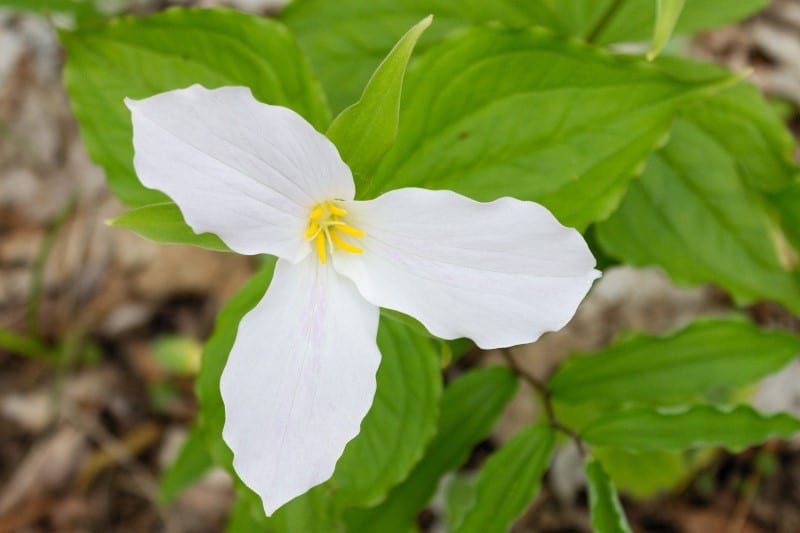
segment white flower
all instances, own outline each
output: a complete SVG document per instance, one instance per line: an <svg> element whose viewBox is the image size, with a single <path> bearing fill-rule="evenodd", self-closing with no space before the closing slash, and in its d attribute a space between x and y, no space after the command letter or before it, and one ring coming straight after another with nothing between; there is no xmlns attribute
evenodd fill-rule
<svg viewBox="0 0 800 533"><path fill-rule="evenodd" d="M279 257L270 287L261 302L243 318L220 383L226 414L223 437L234 453L234 468L243 481L262 497L267 514L330 477L346 443L356 435L373 399L380 356L376 343L380 306L412 315L437 336L448 339L467 337L486 349L532 342L545 332L562 328L570 319L596 277L595 260L579 232L562 226L542 205L506 197L484 204L452 192L409 188L392 191L370 201L356 201L353 177L332 143L293 111L257 102L246 87L226 87L210 91L198 85L126 103L132 112L136 170L142 184L169 194L195 232L215 232L232 250L244 254L272 254Z"/></svg>

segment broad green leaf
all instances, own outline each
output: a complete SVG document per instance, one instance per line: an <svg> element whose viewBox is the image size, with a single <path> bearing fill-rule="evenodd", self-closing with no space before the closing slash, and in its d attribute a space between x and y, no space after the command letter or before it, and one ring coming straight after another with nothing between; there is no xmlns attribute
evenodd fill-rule
<svg viewBox="0 0 800 533"><path fill-rule="evenodd" d="M613 10L603 26L599 27L601 19L595 19L591 30L594 34L593 41L603 45L618 42L645 41L651 37L655 22L657 10L654 0L624 0L620 2L613 0L576 0L586 9L597 9L593 4L605 4L609 10L617 3L619 7ZM686 34L735 22L767 6L770 0L688 0L675 26L675 33Z"/></svg>
<svg viewBox="0 0 800 533"><path fill-rule="evenodd" d="M456 468L466 460L472 447L488 435L496 420L516 390L517 378L507 367L492 367L474 371L459 378L447 387L442 398L439 427L423 458L404 482L394 488L384 502L370 509L350 510L344 514L350 531L374 531L384 533L406 533L413 524L415 515L429 502L436 489L439 479L446 473Z"/></svg>
<svg viewBox="0 0 800 533"><path fill-rule="evenodd" d="M619 500L615 486L604 470L601 464L595 460L589 460L584 467L588 483L589 501L592 526L595 533L630 533L630 528Z"/></svg>
<svg viewBox="0 0 800 533"><path fill-rule="evenodd" d="M228 533L250 533L266 530L266 520L263 509L257 496L246 488L239 485L237 488L235 501L229 515L225 530Z"/></svg>
<svg viewBox="0 0 800 533"><path fill-rule="evenodd" d="M682 115L721 145L735 160L738 173L747 184L761 191L781 191L793 184L800 173L794 161L794 154L796 143L792 134L783 122L775 116L768 103L755 86L742 82L714 95L711 99L688 107Z"/></svg>
<svg viewBox="0 0 800 533"><path fill-rule="evenodd" d="M199 420L206 435L209 451L215 462L232 472L232 453L222 439L222 430L225 418L223 404L219 386L219 381L230 351L233 345L241 318L257 304L266 292L271 280L276 260L272 257L262 268L226 305L218 314L213 334L204 347L201 366L195 389L199 404Z"/></svg>
<svg viewBox="0 0 800 533"><path fill-rule="evenodd" d="M165 202L157 204L152 204L130 210L107 222L110 226L131 230L146 238L155 242L179 244L189 244L217 251L231 251L216 235L209 233L197 234L187 225L177 205L171 202Z"/></svg>
<svg viewBox="0 0 800 533"><path fill-rule="evenodd" d="M793 245L795 250L800 250L800 182L796 182L785 189L768 195L772 206L776 208L780 215L782 222L782 226L788 239ZM796 265L797 259L796 252L788 252L789 258L787 262L792 265Z"/></svg>
<svg viewBox="0 0 800 533"><path fill-rule="evenodd" d="M695 449L689 454L683 451L661 450L632 451L613 448L593 448L592 455L602 462L605 470L620 490L636 498L645 499L676 488L689 479L693 471L693 463L686 455L694 455Z"/></svg>
<svg viewBox="0 0 800 533"><path fill-rule="evenodd" d="M649 60L653 60L662 50L667 43L673 32L676 24L684 7L685 0L656 0L656 19L652 46L646 55Z"/></svg>
<svg viewBox="0 0 800 533"><path fill-rule="evenodd" d="M455 532L462 533L508 530L513 521L524 511L538 492L542 477L547 469L555 444L555 433L548 425L539 424L522 430L491 456L482 469L477 479L475 503Z"/></svg>
<svg viewBox="0 0 800 533"><path fill-rule="evenodd" d="M200 479L213 465L213 460L209 454L205 435L201 426L194 424L190 430L174 462L162 473L158 495L159 502L163 504L171 502L184 490Z"/></svg>
<svg viewBox="0 0 800 533"><path fill-rule="evenodd" d="M588 402L603 404L620 404L628 402L666 402L689 399L717 389L737 387L754 382L770 373L775 372L793 360L800 351L800 337L779 331L765 331L744 320L707 319L696 322L681 330L668 336L641 335L623 340L591 355L573 357L556 372L549 382L554 400L572 403Z"/></svg>
<svg viewBox="0 0 800 533"><path fill-rule="evenodd" d="M270 517L266 517L260 497L237 479L236 483L236 500L226 528L227 533L249 533L258 532L281 533L309 532L344 533L344 526L334 504L328 483L316 486L300 497L294 499L280 508Z"/></svg>
<svg viewBox="0 0 800 533"><path fill-rule="evenodd" d="M677 282L686 284L715 283L730 292L737 301L744 303L757 299L775 300L796 312L800 312L800 281L783 248L785 239L756 184L766 185L788 179L785 174L771 177L763 172L778 165L772 162L776 149L762 150L765 138L753 138L750 133L760 130L755 126L734 132L730 131L731 120L714 121L709 113L701 118L690 116L676 120L669 144L651 158L642 177L631 185L624 200L612 217L597 226L598 241L608 254L636 266L659 265ZM745 158L738 149L744 142L731 137L737 135L747 135L755 141Z"/></svg>
<svg viewBox="0 0 800 533"><path fill-rule="evenodd" d="M266 519L267 531L275 533L317 532L334 533L344 533L344 525L336 506L330 484L326 483L315 487L300 497L291 501L276 511L274 515ZM263 515L260 499L258 500L259 509Z"/></svg>
<svg viewBox="0 0 800 533"><path fill-rule="evenodd" d="M416 42L431 23L432 17L429 16L418 23L407 32L389 53L370 79L359 101L346 109L334 120L326 134L336 145L341 156L353 172L357 188L364 186L381 159L394 143L397 136L400 107L400 99L405 72Z"/></svg>
<svg viewBox="0 0 800 533"><path fill-rule="evenodd" d="M539 26L548 28L559 34L583 38L590 36L599 42L644 41L652 37L656 11L654 0L494 0L490 2L482 0L339 0L293 0L281 14L281 18L295 33L301 46L310 59L328 92L334 109L339 110L354 101L380 61L410 26L429 14L434 14L436 22L418 45L420 51L437 42L454 29L494 21L513 27ZM674 28L677 33L689 33L735 21L765 6L769 0L691 0Z"/></svg>
<svg viewBox="0 0 800 533"><path fill-rule="evenodd" d="M648 155L665 137L678 107L731 79L728 74L688 80L668 74L655 65L628 58L618 58L576 43L559 40L543 30L508 30L494 27L465 30L427 53L406 76L398 140L380 165L371 190L359 193L368 198L384 191L407 186L450 189L483 201L507 195L542 202L565 224L581 228L612 213L627 189L628 183L641 169Z"/></svg>
<svg viewBox="0 0 800 533"><path fill-rule="evenodd" d="M698 405L683 409L661 409L635 408L614 413L595 421L582 431L581 436L587 442L595 446L610 447L632 450L679 450L702 446L719 446L736 451L772 438L787 438L800 431L800 421L786 414L766 415L757 412L752 407L741 405L732 410L726 410L708 405Z"/></svg>
<svg viewBox="0 0 800 533"><path fill-rule="evenodd" d="M381 319L377 340L382 357L377 376L377 391L373 405L363 421L359 435L349 443L337 464L331 483L335 490L337 501L348 506L372 506L383 500L390 489L405 478L422 456L428 443L436 430L441 389L441 380L438 355L430 338L415 332L403 324Z"/></svg>
<svg viewBox="0 0 800 533"><path fill-rule="evenodd" d="M126 17L96 28L59 33L67 52L65 82L75 113L80 123L82 136L92 159L105 168L111 189L127 205L138 206L167 201L162 193L143 187L136 178L133 167L132 127L129 112L123 102L124 97L143 98L168 90L185 87L196 83L211 88L234 85L248 86L259 101L290 107L302 115L319 129L325 129L329 117L324 98L290 32L280 23L224 9L172 9L144 19Z"/></svg>

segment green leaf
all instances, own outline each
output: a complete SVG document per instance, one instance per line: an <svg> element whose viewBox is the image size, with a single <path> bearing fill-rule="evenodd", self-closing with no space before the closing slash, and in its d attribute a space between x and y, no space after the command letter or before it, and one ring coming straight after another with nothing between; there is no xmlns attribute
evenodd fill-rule
<svg viewBox="0 0 800 533"><path fill-rule="evenodd" d="M226 533L251 533L266 530L266 518L258 496L244 487L237 486L236 497L225 528Z"/></svg>
<svg viewBox="0 0 800 533"><path fill-rule="evenodd" d="M363 421L359 435L348 444L336 467L331 483L335 489L337 501L349 506L372 506L383 500L390 489L405 478L422 456L436 429L441 391L441 380L438 355L431 340L400 323L381 319L377 340L382 357L377 376L377 391L373 405Z"/></svg>
<svg viewBox="0 0 800 533"><path fill-rule="evenodd" d="M265 520L267 525L266 530L275 533L316 532L335 533L344 531L344 525L337 509L330 485L326 483L313 488L302 496L291 501L276 511L274 515ZM260 499L258 500L259 509L263 515Z"/></svg>
<svg viewBox="0 0 800 533"><path fill-rule="evenodd" d="M764 114L761 99L749 89L736 86L707 102L704 107L692 106L674 124L670 143L651 158L643 176L631 185L624 200L615 214L597 226L598 241L608 254L636 266L659 265L677 282L687 284L714 282L730 292L738 302L745 303L758 299L772 299L795 311L800 311L800 283L790 256L785 249L785 237L765 199L764 191L774 191L792 183L797 170L786 157L791 145L784 131L769 114Z"/></svg>
<svg viewBox="0 0 800 533"><path fill-rule="evenodd" d="M344 516L350 531L379 531L383 533L406 533L413 524L417 512L423 508L434 494L439 480L445 473L456 468L466 460L472 447L489 433L499 415L516 390L517 378L507 367L492 367L474 371L459 378L447 387L442 398L441 413L438 431L428 448L426 454L403 483L395 487L384 502L370 509L347 511Z"/></svg>
<svg viewBox="0 0 800 533"><path fill-rule="evenodd" d="M685 0L656 0L656 19L652 46L647 54L648 60L653 60L661 51L667 43L671 36L674 30L685 4Z"/></svg>
<svg viewBox="0 0 800 533"><path fill-rule="evenodd" d="M93 160L105 168L111 189L126 205L137 206L163 202L168 199L161 193L144 187L136 178L133 167L132 127L129 112L123 102L124 97L141 98L197 83L210 88L234 85L248 86L259 101L290 107L302 115L319 129L325 129L329 117L324 98L290 32L280 23L223 9L173 9L142 19L126 17L96 28L60 33L61 40L67 51L65 82L76 115L80 123L83 140Z"/></svg>
<svg viewBox="0 0 800 533"><path fill-rule="evenodd" d="M651 498L661 493L679 488L692 475L693 467L692 461L686 458L687 452L680 451L658 450L635 451L612 448L596 448L591 451L593 456L602 462L605 470L619 489L639 499ZM696 451L693 450L691 454L693 457Z"/></svg>
<svg viewBox="0 0 800 533"><path fill-rule="evenodd" d="M395 142L398 130L401 92L407 66L415 45L422 33L430 26L433 17L429 16L410 29L399 41L379 66L369 81L359 101L346 109L333 121L326 135L333 141L343 159L353 172L357 189L363 186L385 154Z"/></svg>
<svg viewBox="0 0 800 533"><path fill-rule="evenodd" d="M590 35L602 43L630 41L644 41L652 37L656 11L654 0L494 0L490 2L482 0L342 0L293 0L281 14L281 18L295 33L302 48L310 59L328 92L334 109L342 109L356 99L376 66L409 27L427 15L434 14L436 22L417 46L420 51L439 41L454 29L494 21L512 27L542 26L563 35L584 38ZM765 6L769 0L691 0L674 28L677 33L689 33L735 21Z"/></svg>
<svg viewBox="0 0 800 533"><path fill-rule="evenodd" d="M752 383L770 373L775 372L793 360L800 351L800 337L779 331L763 331L753 324L743 320L706 319L698 321L679 331L668 336L641 335L621 341L591 355L574 357L559 368L550 381L550 389L555 400L572 403L590 402L604 404L620 404L630 402L666 402L689 399L716 389L736 387Z"/></svg>
<svg viewBox="0 0 800 533"><path fill-rule="evenodd" d="M241 318L259 302L266 292L271 280L275 264L275 258L270 258L261 269L226 305L218 314L213 334L207 342L203 350L202 361L195 388L199 404L199 420L205 432L210 453L216 463L232 472L232 453L222 439L222 431L225 419L224 408L219 386L220 378L229 354L234 342Z"/></svg>
<svg viewBox="0 0 800 533"><path fill-rule="evenodd" d="M687 80L667 73L659 67L629 58L619 58L576 43L559 40L543 30L509 30L493 27L463 31L427 53L407 74L401 110L401 128L397 142L380 165L371 190L360 192L360 197L370 197L385 191L406 186L451 189L479 200L492 200L505 195L538 201L549 207L564 224L581 228L608 215L617 207L630 181L641 169L646 158L666 136L677 107L731 79L726 75Z"/></svg>
<svg viewBox="0 0 800 533"><path fill-rule="evenodd" d="M109 221L108 225L119 228L129 229L154 242L180 244L189 244L216 251L231 251L217 235L209 233L196 234L186 223L177 205L171 202L156 204L148 205L130 210Z"/></svg>
<svg viewBox="0 0 800 533"><path fill-rule="evenodd" d="M793 245L795 250L800 250L800 182L793 184L785 189L768 195L772 206L776 208L782 220L782 227L785 232L788 239ZM797 261L796 252L789 252L789 258L788 262L794 266Z"/></svg>
<svg viewBox="0 0 800 533"><path fill-rule="evenodd" d="M0 9L5 9L7 8L28 11L44 15L49 15L56 14L73 16L77 22L82 23L92 22L101 18L101 14L97 9L100 5L97 0L0 0Z"/></svg>
<svg viewBox="0 0 800 533"><path fill-rule="evenodd" d="M741 82L715 95L710 99L688 107L683 114L687 120L710 136L735 158L737 171L745 182L760 191L781 191L793 184L800 173L794 161L796 142L792 134L786 126L772 111L769 104L756 87L748 83Z"/></svg>
<svg viewBox="0 0 800 533"><path fill-rule="evenodd" d="M538 492L542 477L548 466L555 444L555 433L548 425L539 424L522 430L489 458L478 476L475 503L455 532L460 533L480 533L492 530L508 530L511 524L526 508Z"/></svg>
<svg viewBox="0 0 800 533"><path fill-rule="evenodd" d="M175 460L164 472L161 477L158 495L158 499L161 504L166 504L172 501L184 490L200 479L213 465L213 460L209 454L203 428L195 423L190 430Z"/></svg>
<svg viewBox="0 0 800 533"><path fill-rule="evenodd" d="M725 410L708 405L699 405L688 408L665 410L641 408L624 410L596 420L583 430L581 437L591 445L634 450L678 450L709 445L717 445L736 451L771 438L787 438L800 431L800 421L786 414L764 415L747 406L741 405L732 410Z"/></svg>
<svg viewBox="0 0 800 533"><path fill-rule="evenodd" d="M765 7L770 0L692 0L687 2L675 26L675 33L691 33L735 22ZM654 26L657 14L656 4L651 0L627 0L620 2L616 2L619 6L599 31L594 31L594 42L601 44L630 41L643 41L651 37L649 34ZM594 3L603 3L611 9L616 0L577 0L581 4L587 6ZM598 18L594 24L600 23Z"/></svg>
<svg viewBox="0 0 800 533"><path fill-rule="evenodd" d="M589 460L584 467L588 483L589 501L592 526L594 531L598 533L630 533L630 528L619 500L615 486L604 470L601 464L595 460Z"/></svg>

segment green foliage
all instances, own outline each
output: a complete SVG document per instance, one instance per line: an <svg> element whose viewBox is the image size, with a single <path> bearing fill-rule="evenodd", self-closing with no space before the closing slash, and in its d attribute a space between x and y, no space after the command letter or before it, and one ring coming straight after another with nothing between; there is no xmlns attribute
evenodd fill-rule
<svg viewBox="0 0 800 533"><path fill-rule="evenodd" d="M641 170L642 163L667 134L677 107L727 81L730 76L713 74L703 79L681 79L642 61L615 57L575 43L558 40L545 31L483 28L464 31L429 51L407 76L401 113L401 130L396 143L379 168L371 190L361 192L361 197L370 197L391 189L407 186L450 189L483 201L506 195L537 201L549 207L563 223L581 228L610 214L622 198L630 180Z"/></svg>
<svg viewBox="0 0 800 533"><path fill-rule="evenodd" d="M441 476L456 468L466 460L472 447L487 436L501 412L516 390L517 380L513 373L502 367L492 367L471 372L450 384L446 389L441 401L441 414L437 432L430 444L425 455L405 481L394 488L384 502L374 508L363 510L352 510L344 514L349 529L353 531L373 531L385 533L406 533L412 525L417 512L425 506L433 495Z"/></svg>
<svg viewBox="0 0 800 533"><path fill-rule="evenodd" d="M133 168L132 126L129 112L122 101L126 97L137 99L198 83L209 88L231 85L248 86L258 100L292 108L321 130L327 125L329 116L324 99L289 31L279 23L223 9L167 10L147 18L122 18L104 26L59 33L67 52L67 61L64 77L74 111L81 125L82 138L93 160L104 168L112 191L126 204L136 207L168 200L162 193L146 188L137 181Z"/></svg>
<svg viewBox="0 0 800 533"><path fill-rule="evenodd" d="M336 505L349 506L375 505L383 499L390 488L405 478L422 455L426 445L435 431L441 387L437 354L431 340L396 322L382 320L378 334L378 344L382 354L382 361L377 374L378 389L375 400L363 423L360 434L348 444L328 486L335 491ZM231 453L221 437L224 420L224 409L218 383L236 334L236 327L243 316L258 303L266 291L273 272L274 262L269 262L228 304L218 315L215 332L206 344L197 385L197 395L201 405L201 418L215 461L231 470ZM319 509L322 505L333 506L332 500L316 493L298 498L288 505L287 516L276 520L290 520L293 515L303 516L308 509Z"/></svg>
<svg viewBox="0 0 800 533"><path fill-rule="evenodd" d="M549 464L556 438L554 431L548 425L540 424L523 429L497 452L490 457L479 474L475 491L475 502L458 527L453 530L458 533L482 532L494 530L507 530L515 518L519 516L531 502L539 490L541 479Z"/></svg>
<svg viewBox="0 0 800 533"><path fill-rule="evenodd" d="M339 461L331 483L336 490L336 498L350 506L373 506L384 499L389 489L407 477L410 471L422 456L426 446L435 433L438 419L441 384L438 355L431 340L396 322L381 319L377 341L383 357L377 375L378 387L373 405L365 418L360 435L349 443Z"/></svg>
<svg viewBox="0 0 800 533"><path fill-rule="evenodd" d="M213 466L214 462L208 451L203 428L196 424L190 430L175 460L164 472L161 477L158 495L159 502L163 504L171 502L184 490L194 483Z"/></svg>
<svg viewBox="0 0 800 533"><path fill-rule="evenodd" d="M199 422L203 428L210 454L216 463L232 472L232 453L222 439L222 431L225 419L224 410L219 384L220 378L229 354L235 340L240 319L259 302L266 292L274 273L275 262L274 258L265 262L260 271L232 298L218 314L213 334L206 343L202 356L202 361L196 384L195 390L199 405Z"/></svg>
<svg viewBox="0 0 800 533"><path fill-rule="evenodd" d="M158 204L152 204L130 210L107 222L110 226L132 230L142 236L155 242L179 244L189 244L217 251L231 251L216 235L208 233L197 234L186 224L178 207L172 201Z"/></svg>
<svg viewBox="0 0 800 533"><path fill-rule="evenodd" d="M379 62L408 28L427 15L434 14L436 22L419 45L423 50L442 39L453 30L471 25L495 21L513 27L544 26L560 35L579 37L603 44L630 41L643 41L651 38L656 16L655 0L537 0L496 0L489 2L478 0L341 0L334 2L326 0L294 0L281 15L281 19L293 30L328 92L333 108L338 111L355 100ZM691 0L674 28L679 33L687 33L725 24L746 16L765 6L768 0Z"/></svg>
<svg viewBox="0 0 800 533"><path fill-rule="evenodd" d="M197 83L207 86L246 85L260 101L292 107L332 139L355 175L360 199L401 187L448 188L482 201L507 196L542 202L564 223L581 229L605 264L658 265L681 284L716 283L741 303L768 298L800 313L800 275L796 270L800 231L800 180L792 137L755 88L719 67L677 58L624 57L599 47L610 43L653 40L653 57L673 34L715 26L749 14L766 0L530 0L464 0L295 0L280 17L298 36L279 23L224 10L170 10L145 19L123 18L104 24L59 34L67 50L65 80L90 156L106 170L112 191L133 208L110 223L158 242L188 244L229 251L216 235L194 233L165 195L141 186L134 173L131 123L123 97L139 98ZM542 396L558 420L576 431L596 457L586 465L593 528L601 533L629 531L614 485L641 495L682 479L692 469L684 450L714 446L736 449L800 431L800 421L783 414L766 416L743 404L731 410L696 402L720 400L720 392L750 384L783 367L800 351L800 338L787 333L763 330L742 319L702 320L668 336L641 335L616 342L590 356L574 357L555 373ZM289 502L268 519L258 496L236 479L237 498L228 531L339 531L408 533L444 477L463 464L474 446L488 435L517 387L517 376L506 366L473 370L442 389L441 369L468 344L438 342L414 318L382 309L377 341L382 354L375 399L358 436L347 445L331 479ZM475 475L460 473L447 493L448 525L458 532L504 530L535 496L556 442L556 429L542 423L525 428L497 451ZM174 465L165 473L159 498L168 502L215 463L232 472L232 454L221 437L225 414L218 383L242 317L265 295L276 259L265 258L263 267L220 312L214 333L205 345L197 386L200 415ZM181 370L194 346L172 341L155 346L166 367ZM37 341L0 332L0 343L31 353L43 350ZM339 115L331 125L326 99L300 49L306 52Z"/></svg>
<svg viewBox="0 0 800 533"><path fill-rule="evenodd" d="M630 533L630 528L619 500L615 486L604 470L601 464L595 460L589 460L584 467L588 483L589 501L592 525L595 532L600 533Z"/></svg>
<svg viewBox="0 0 800 533"><path fill-rule="evenodd" d="M685 0L656 0L656 19L653 42L651 47L647 54L647 58L650 60L654 59L661 51L668 41L674 30L685 4Z"/></svg>
<svg viewBox="0 0 800 533"><path fill-rule="evenodd" d="M636 408L620 411L596 420L583 430L582 436L589 444L633 450L679 450L710 445L720 446L736 451L771 438L789 437L800 430L800 421L786 414L764 415L757 412L750 407L741 405L731 410L727 410L707 405L698 405L688 408L670 409Z"/></svg>
<svg viewBox="0 0 800 533"><path fill-rule="evenodd" d="M780 245L783 240L779 227L747 174L750 168L772 165L769 160L774 154L759 150L750 153L748 159L762 159L763 163L739 163L739 154L729 136L751 134L753 129L730 133L728 121L720 123L688 117L675 120L670 141L665 148L652 156L641 179L631 184L625 199L611 218L598 226L598 240L609 254L633 265L659 264L676 281L689 284L712 282L726 288L739 302L748 302L758 298L774 299L795 311L800 311L800 284ZM782 179L789 180L792 176L784 174Z"/></svg>
<svg viewBox="0 0 800 533"><path fill-rule="evenodd" d="M432 18L428 16L408 31L379 66L368 83L360 100L343 111L333 122L328 130L327 135L337 146L342 157L353 173L357 189L362 188L384 155L393 145L397 136L399 120L401 90L408 62L418 39L430 25Z"/></svg>
<svg viewBox="0 0 800 533"><path fill-rule="evenodd" d="M626 339L589 356L574 357L554 374L549 383L554 400L572 403L588 402L604 404L620 404L630 402L648 403L653 402L667 403L690 399L723 388L733 388L752 383L768 374L778 370L793 360L800 351L800 337L778 331L764 331L744 320L709 319L696 322L667 337L644 335Z"/></svg>

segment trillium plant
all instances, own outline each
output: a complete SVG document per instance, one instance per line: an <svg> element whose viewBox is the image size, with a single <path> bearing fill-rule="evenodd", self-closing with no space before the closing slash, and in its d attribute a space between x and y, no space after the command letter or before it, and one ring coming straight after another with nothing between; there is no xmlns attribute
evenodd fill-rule
<svg viewBox="0 0 800 533"><path fill-rule="evenodd" d="M428 507L442 529L461 533L505 531L534 501L554 455L576 449L587 490L591 525L599 532L630 531L616 488L638 498L681 485L721 447L734 452L800 431L800 422L792 413L758 411L744 390L797 358L799 337L758 322L749 305L766 300L783 314L800 314L800 172L792 157L796 144L779 117L745 75L684 57L672 36L723 25L756 12L763 0L661 0L473 2L398 0L295 0L272 19L221 9L172 9L146 17L107 17L84 9L59 36L66 49L65 81L88 151L106 172L111 190L130 208L110 223L156 241L255 256L256 274L220 311L197 377L198 416L176 461L163 475L160 498L167 503L215 465L230 472L237 494L227 527L231 531L409 532L419 513ZM660 334L621 334L588 354L569 354L541 366L523 346L567 325L604 272L619 266L655 266L680 285L714 284L731 296L728 314L702 318ZM507 404L532 401L536 415L493 433ZM489 438L494 450L485 462L467 461L473 448ZM528 369L556 365L541 376Z"/></svg>
<svg viewBox="0 0 800 533"><path fill-rule="evenodd" d="M279 257L271 285L261 302L242 319L220 383L226 418L223 437L234 453L233 467L242 480L262 497L267 514L330 477L346 444L354 437L373 400L380 355L376 342L380 306L396 310L416 318L433 334L446 339L469 338L484 350L534 342L542 333L564 327L598 275L594 258L579 232L562 226L541 204L506 198L482 204L453 192L411 188L396 189L368 201L356 201L353 177L332 143L295 112L256 101L247 87L228 87L211 90L196 86L126 103L132 112L136 171L143 185L166 192L180 208L187 222L197 233L214 232L232 249L242 254L271 254Z"/></svg>

